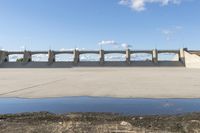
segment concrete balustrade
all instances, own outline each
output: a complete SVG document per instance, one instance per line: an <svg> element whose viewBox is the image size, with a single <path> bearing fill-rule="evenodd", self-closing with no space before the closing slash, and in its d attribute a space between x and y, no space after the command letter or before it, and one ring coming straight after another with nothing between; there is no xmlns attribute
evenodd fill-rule
<svg viewBox="0 0 200 133"><path fill-rule="evenodd" d="M164 53L171 53L178 54L179 56L179 61L183 64L185 64L185 57L184 52L186 51L191 54L193 54L200 55L200 51L198 50L191 50L189 51L185 48L183 48L179 50L156 50L158 49L150 50L132 50L128 49L124 51L120 50L110 51L99 50L99 51L92 50L88 51L80 51L75 49L74 51L51 51L53 50L45 51L6 51L0 51L0 63L7 62L9 62L9 55L18 54L23 54L24 61L29 62L33 61L32 60L32 55L37 54L48 54L48 61L50 64L55 62L55 56L59 54L65 54L63 53L69 54L73 54L74 58L73 62L74 64L78 64L80 61L80 55L83 54L99 54L100 58L99 59L99 64L105 64L105 54L111 54L115 53L124 54L126 55L126 62L127 64L131 64L131 54L144 53L151 54L152 56L152 62L156 64L157 63L159 62L158 57L159 54Z"/></svg>

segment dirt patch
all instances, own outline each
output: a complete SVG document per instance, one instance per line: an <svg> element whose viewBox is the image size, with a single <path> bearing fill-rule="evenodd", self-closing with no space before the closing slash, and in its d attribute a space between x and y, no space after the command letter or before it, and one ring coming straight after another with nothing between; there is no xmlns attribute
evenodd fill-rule
<svg viewBox="0 0 200 133"><path fill-rule="evenodd" d="M134 133L135 132L139 133L162 132L169 133L167 132L193 133L200 132L200 113L194 113L182 115L160 116L125 116L117 114L107 113L73 113L58 115L46 112L41 112L37 113L29 113L0 115L0 132L3 133L22 133L20 132L27 133L55 133L59 132L74 133L78 133L82 132L89 133L117 133L130 132Z"/></svg>

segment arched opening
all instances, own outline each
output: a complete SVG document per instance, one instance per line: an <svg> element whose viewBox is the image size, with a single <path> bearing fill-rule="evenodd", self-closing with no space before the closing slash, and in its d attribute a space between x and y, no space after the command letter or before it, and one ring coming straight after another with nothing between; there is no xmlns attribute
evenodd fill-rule
<svg viewBox="0 0 200 133"><path fill-rule="evenodd" d="M8 56L9 63L10 62L19 62L23 61L23 54L12 54Z"/></svg>
<svg viewBox="0 0 200 133"><path fill-rule="evenodd" d="M73 60L73 54L56 54L55 57L55 61L58 62L72 62Z"/></svg>
<svg viewBox="0 0 200 133"><path fill-rule="evenodd" d="M158 60L161 61L178 61L179 59L179 55L175 53L159 53L158 56Z"/></svg>
<svg viewBox="0 0 200 133"><path fill-rule="evenodd" d="M87 54L80 54L79 59L80 57L80 61L99 61L100 58L98 54L89 54L85 53Z"/></svg>
<svg viewBox="0 0 200 133"><path fill-rule="evenodd" d="M104 56L104 60L107 61L126 61L126 55L124 54L117 53L113 53L111 54L105 54Z"/></svg>
<svg viewBox="0 0 200 133"><path fill-rule="evenodd" d="M35 62L48 62L48 54L36 54L32 55L32 61Z"/></svg>
<svg viewBox="0 0 200 133"><path fill-rule="evenodd" d="M152 54L146 53L134 53L136 54L131 54L131 61L152 61Z"/></svg>

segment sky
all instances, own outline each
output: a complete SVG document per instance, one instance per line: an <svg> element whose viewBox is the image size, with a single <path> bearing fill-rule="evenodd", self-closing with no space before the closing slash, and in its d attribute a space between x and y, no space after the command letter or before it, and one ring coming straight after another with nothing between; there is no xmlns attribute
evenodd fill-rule
<svg viewBox="0 0 200 133"><path fill-rule="evenodd" d="M0 0L0 49L9 50L49 50L47 49L61 50L78 48L81 49L124 49L128 48L135 49L177 49L185 47L189 49L200 49L200 0Z"/></svg>

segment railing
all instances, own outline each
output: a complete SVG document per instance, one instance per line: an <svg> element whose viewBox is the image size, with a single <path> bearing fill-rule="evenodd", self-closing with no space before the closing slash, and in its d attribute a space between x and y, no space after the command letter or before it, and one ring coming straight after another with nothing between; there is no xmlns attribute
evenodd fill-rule
<svg viewBox="0 0 200 133"><path fill-rule="evenodd" d="M22 54L25 62L29 62L32 61L32 55L39 54L48 54L48 62L51 63L56 62L55 57L59 54L73 54L74 61L72 61L76 64L80 62L80 55L83 54L99 54L100 59L99 60L100 64L102 64L105 62L104 57L105 54L125 54L126 56L126 61L129 65L131 61L131 54L136 54L140 53L151 54L152 56L152 62L157 63L158 63L158 55L164 53L171 53L178 54L179 58L179 61L182 61L184 58L184 53L182 52L186 51L192 54L195 54L200 55L200 50L189 50L185 49L175 50L156 50L158 49L150 50L132 50L128 49L126 50L98 50L100 51L94 50L77 50L55 51L50 50L48 51L9 51L0 51L0 63L7 62L9 61L9 55L20 54Z"/></svg>

